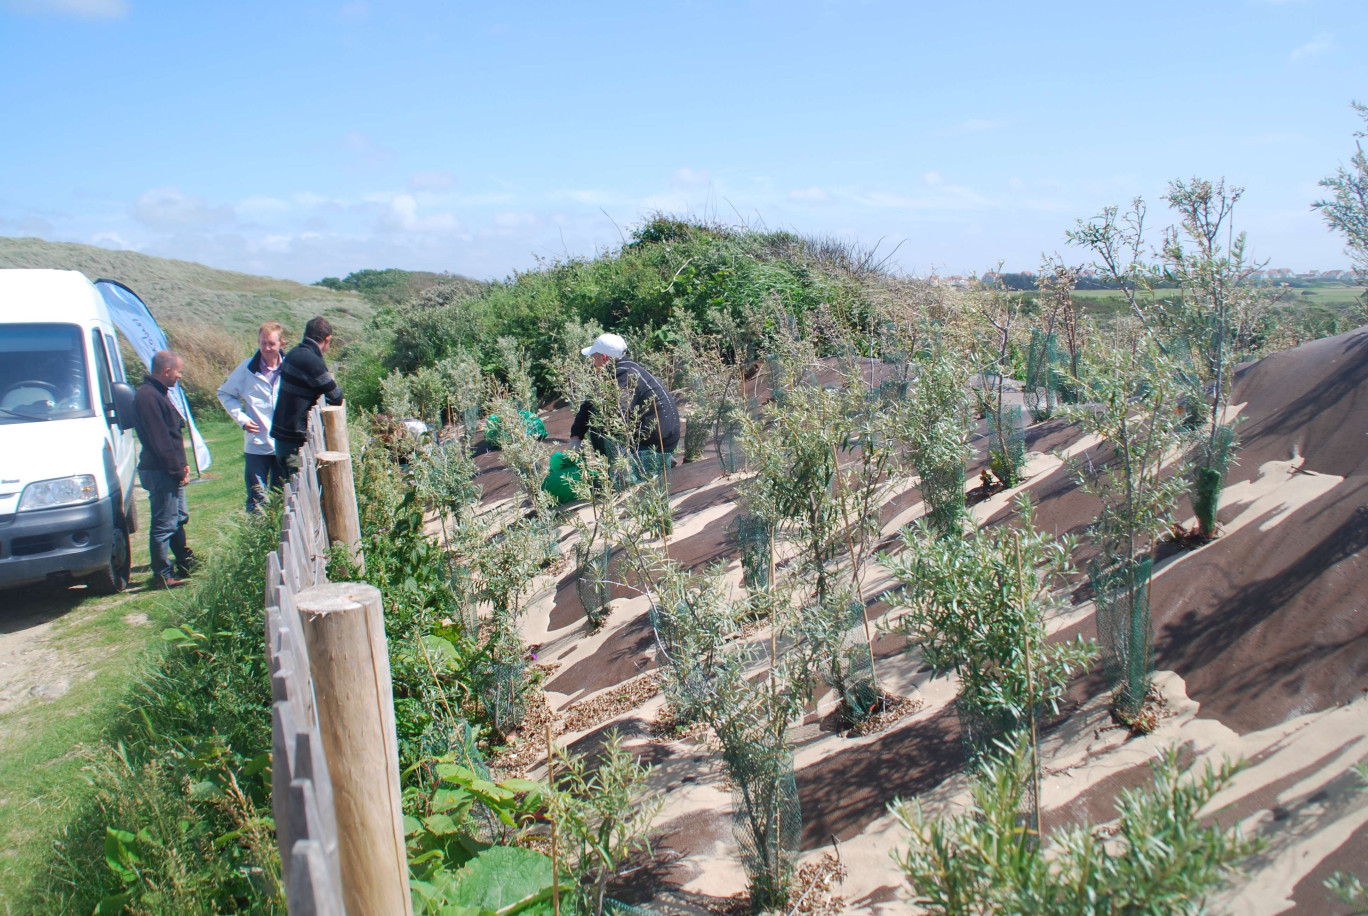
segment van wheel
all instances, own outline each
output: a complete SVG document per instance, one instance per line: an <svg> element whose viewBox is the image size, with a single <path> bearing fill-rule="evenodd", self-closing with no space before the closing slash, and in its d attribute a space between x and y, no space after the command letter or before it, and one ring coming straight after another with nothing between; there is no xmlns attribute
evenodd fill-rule
<svg viewBox="0 0 1368 916"><path fill-rule="evenodd" d="M115 527L112 532L113 540L109 562L106 567L91 575L87 581L92 593L103 595L111 595L121 592L127 587L130 571L131 557L128 534L122 527Z"/></svg>

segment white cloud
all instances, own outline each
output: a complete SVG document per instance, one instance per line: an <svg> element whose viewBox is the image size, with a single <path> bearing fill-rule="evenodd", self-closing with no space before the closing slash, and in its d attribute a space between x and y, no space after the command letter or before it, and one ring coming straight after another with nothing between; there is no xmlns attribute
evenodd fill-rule
<svg viewBox="0 0 1368 916"><path fill-rule="evenodd" d="M136 250L136 246L128 242L120 233L113 231L101 231L89 237L88 243L96 246L121 250Z"/></svg>
<svg viewBox="0 0 1368 916"><path fill-rule="evenodd" d="M127 0L3 0L0 5L20 13L36 15L50 15L89 20L116 19L125 17L131 8Z"/></svg>
<svg viewBox="0 0 1368 916"><path fill-rule="evenodd" d="M935 131L936 136L954 136L996 130L1006 125L1004 121L981 118L970 118L953 125L941 128Z"/></svg>
<svg viewBox="0 0 1368 916"><path fill-rule="evenodd" d="M810 202L815 202L824 201L829 199L829 193L824 189L816 186L806 188L790 190L787 195L788 199L795 201Z"/></svg>
<svg viewBox="0 0 1368 916"><path fill-rule="evenodd" d="M227 206L211 207L203 197L185 194L173 185L146 191L136 201L133 212L135 218L154 229L166 231L188 228L221 226L232 222L235 217L233 209Z"/></svg>
<svg viewBox="0 0 1368 916"><path fill-rule="evenodd" d="M927 172L922 176L925 183L932 186L939 186L943 184L943 177L935 169Z"/></svg>
<svg viewBox="0 0 1368 916"><path fill-rule="evenodd" d="M503 229L512 229L534 227L542 221L534 214L529 212L502 212L494 215L494 223L496 227Z"/></svg>
<svg viewBox="0 0 1368 916"><path fill-rule="evenodd" d="M287 201L265 195L253 195L238 202L235 209L238 214L244 217L264 217L279 216L289 211L290 205Z"/></svg>
<svg viewBox="0 0 1368 916"><path fill-rule="evenodd" d="M1336 46L1329 32L1321 32L1311 40L1295 48L1289 55L1289 60L1294 62L1308 58L1317 57L1334 50Z"/></svg>
<svg viewBox="0 0 1368 916"><path fill-rule="evenodd" d="M682 167L671 175L671 183L678 186L698 186L707 185L710 181L709 173L705 170L698 170L688 167Z"/></svg>
<svg viewBox="0 0 1368 916"><path fill-rule="evenodd" d="M394 158L394 152L377 144L368 134L358 130L353 130L346 135L342 142L342 147L349 156L353 167L369 170L379 169L389 164Z"/></svg>
<svg viewBox="0 0 1368 916"><path fill-rule="evenodd" d="M389 199L388 208L381 217L381 227L388 230L414 234L441 233L451 233L460 229L460 222L453 214L446 212L420 214L417 199L411 194L395 194Z"/></svg>
<svg viewBox="0 0 1368 916"><path fill-rule="evenodd" d="M417 191L443 192L451 190L456 184L456 178L452 172L444 170L422 170L412 174L409 179L409 185L412 190Z"/></svg>
<svg viewBox="0 0 1368 916"><path fill-rule="evenodd" d="M564 189L551 192L548 196L553 200L566 200L587 205L602 206L621 203L623 199L621 195L615 192L593 189Z"/></svg>

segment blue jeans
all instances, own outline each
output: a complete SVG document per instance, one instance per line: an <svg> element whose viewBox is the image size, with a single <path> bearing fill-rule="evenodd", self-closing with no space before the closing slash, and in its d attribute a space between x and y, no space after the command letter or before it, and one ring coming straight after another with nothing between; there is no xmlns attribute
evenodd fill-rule
<svg viewBox="0 0 1368 916"><path fill-rule="evenodd" d="M302 463L299 453L303 446L303 442L292 442L275 438L275 456L280 469L279 471L284 478L289 479L297 471L301 469Z"/></svg>
<svg viewBox="0 0 1368 916"><path fill-rule="evenodd" d="M139 479L149 495L150 506L149 543L151 572L162 579L175 578L172 555L178 564L185 564L190 555L186 541L185 525L189 517L184 487L180 480L163 470L139 469Z"/></svg>
<svg viewBox="0 0 1368 916"><path fill-rule="evenodd" d="M244 453L244 477L247 494L246 503L246 511L250 513L256 511L266 500L267 490L281 490L284 478L278 459L274 453L265 454Z"/></svg>

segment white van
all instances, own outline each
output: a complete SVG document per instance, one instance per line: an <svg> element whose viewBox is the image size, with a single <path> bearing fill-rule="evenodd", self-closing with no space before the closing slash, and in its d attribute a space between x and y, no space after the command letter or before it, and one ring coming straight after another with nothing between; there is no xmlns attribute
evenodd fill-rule
<svg viewBox="0 0 1368 916"><path fill-rule="evenodd" d="M130 565L129 534L136 530L134 392L125 378L115 328L99 290L78 271L0 268L0 588L56 579L84 578L96 592L109 594L126 588Z"/></svg>

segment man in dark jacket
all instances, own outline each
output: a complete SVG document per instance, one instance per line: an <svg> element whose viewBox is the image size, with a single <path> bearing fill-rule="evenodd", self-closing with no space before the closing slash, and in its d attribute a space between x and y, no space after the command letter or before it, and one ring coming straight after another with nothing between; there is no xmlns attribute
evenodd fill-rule
<svg viewBox="0 0 1368 916"><path fill-rule="evenodd" d="M275 453L288 477L300 468L299 450L307 439L307 414L321 395L332 405L341 404L343 397L341 389L329 372L323 358L331 342L333 330L331 324L323 317L315 317L307 323L302 341L285 356L282 362L279 389L270 432L274 441Z"/></svg>
<svg viewBox="0 0 1368 916"><path fill-rule="evenodd" d="M679 415L673 398L666 387L650 372L635 362L625 358L626 343L619 335L607 333L599 336L591 346L582 350L583 355L592 357L596 370L612 363L617 384L628 404L626 415L631 426L627 446L632 452L638 466L652 473L657 473L667 468L678 442L680 430ZM577 448L587 433L595 450L612 455L611 445L595 427L591 402L586 399L578 410L570 431L570 447Z"/></svg>
<svg viewBox="0 0 1368 916"><path fill-rule="evenodd" d="M150 565L155 585L169 588L180 586L196 562L187 545L185 525L189 518L185 490L189 475L182 435L184 420L170 401L169 391L182 377L182 360L175 352L164 350L154 354L149 374L135 393L135 429L142 447L138 467L140 482L149 495L151 520L149 526Z"/></svg>

